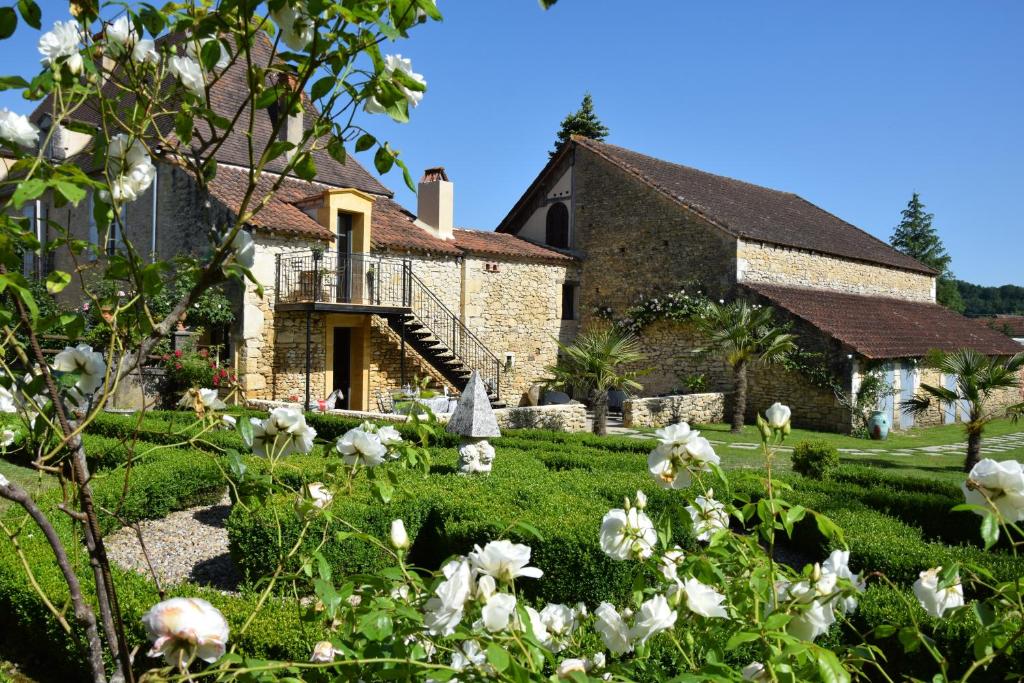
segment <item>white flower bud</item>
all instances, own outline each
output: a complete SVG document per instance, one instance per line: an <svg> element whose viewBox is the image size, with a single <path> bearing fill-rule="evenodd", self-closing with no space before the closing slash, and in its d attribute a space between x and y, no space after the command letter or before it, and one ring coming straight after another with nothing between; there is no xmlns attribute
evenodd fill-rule
<svg viewBox="0 0 1024 683"><path fill-rule="evenodd" d="M397 550L404 550L409 549L410 541L403 522L400 518L392 521L390 531L390 541L392 546Z"/></svg>

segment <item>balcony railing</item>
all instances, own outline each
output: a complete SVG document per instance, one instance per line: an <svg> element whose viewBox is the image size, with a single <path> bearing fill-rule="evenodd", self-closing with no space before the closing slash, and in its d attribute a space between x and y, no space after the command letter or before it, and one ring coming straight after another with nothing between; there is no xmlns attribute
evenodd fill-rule
<svg viewBox="0 0 1024 683"><path fill-rule="evenodd" d="M336 252L307 252L277 255L276 303L336 303L371 306L394 307L407 306L408 294L407 262L368 254L354 254L340 258Z"/></svg>

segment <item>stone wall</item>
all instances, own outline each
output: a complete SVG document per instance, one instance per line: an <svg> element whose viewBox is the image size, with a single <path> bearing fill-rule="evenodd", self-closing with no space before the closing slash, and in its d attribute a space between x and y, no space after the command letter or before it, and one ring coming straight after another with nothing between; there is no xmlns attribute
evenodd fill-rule
<svg viewBox="0 0 1024 683"><path fill-rule="evenodd" d="M627 427L658 426L658 427L685 421L691 424L704 424L722 422L724 418L725 396L721 393L700 393L650 398L636 398L626 400L623 407L623 426Z"/></svg>
<svg viewBox="0 0 1024 683"><path fill-rule="evenodd" d="M611 307L617 315L643 298L676 291L688 284L700 284L705 291L719 297L734 286L736 271L735 240L696 214L686 209L590 151L580 147L576 153L574 202L576 234L575 247L583 253L580 305L583 326L591 322L594 309L599 306Z"/></svg>
<svg viewBox="0 0 1024 683"><path fill-rule="evenodd" d="M562 320L561 301L563 283L578 281L578 272L575 264L516 261L509 259L489 259L473 256L466 258L463 264L463 319L468 328L496 355L502 364L501 398L510 405L517 405L531 384L546 376L545 368L557 362L558 342L569 343L577 334L578 320ZM514 360L511 366L504 364L508 353L513 354Z"/></svg>
<svg viewBox="0 0 1024 683"><path fill-rule="evenodd" d="M761 414L776 401L791 406L793 427L843 433L850 433L852 424L852 415L838 400L832 391L821 387L813 383L801 373L778 366L768 366L756 365L748 369L748 390L746 406L746 422L753 423L756 419L757 414Z"/></svg>
<svg viewBox="0 0 1024 683"><path fill-rule="evenodd" d="M461 258L453 256L437 256L415 253L417 254L393 254L397 257L410 260L413 274L425 284L451 312L458 316L462 305L462 275Z"/></svg>
<svg viewBox="0 0 1024 683"><path fill-rule="evenodd" d="M635 369L650 370L637 379L644 386L638 393L642 396L655 396L667 394L679 394L688 389L684 383L687 378L696 375L704 375L708 391L731 392L733 382L731 371L718 354L699 353L699 349L707 344L692 324L667 320L658 320L644 328L637 336L644 359Z"/></svg>
<svg viewBox="0 0 1024 683"><path fill-rule="evenodd" d="M263 232L257 232L253 235L256 246L253 274L264 287L264 297L258 297L254 284L247 283L233 332L236 342L239 377L246 398L279 398L297 394L304 397L305 371L305 314L300 312L275 312L276 255L305 251L322 244L318 241L291 237L276 236ZM312 366L316 374L310 381L316 383L316 390L310 396L323 397L325 360L325 330L322 316L314 315L312 319Z"/></svg>
<svg viewBox="0 0 1024 683"><path fill-rule="evenodd" d="M934 276L814 253L804 250L762 243L737 240L737 281L824 289L856 294L884 296L919 301L934 302Z"/></svg>
<svg viewBox="0 0 1024 683"><path fill-rule="evenodd" d="M494 410L498 425L502 430L513 429L542 429L566 432L579 432L586 431L586 407L582 404L575 403L559 405L511 407Z"/></svg>
<svg viewBox="0 0 1024 683"><path fill-rule="evenodd" d="M389 394L402 388L402 368L401 337L391 329L383 318L374 315L372 323L370 342L371 352L370 373L369 382L371 407L376 405L378 391ZM406 383L411 383L415 377L430 376L431 386L437 389L447 385L450 391L456 390L438 371L407 344L405 360L405 371Z"/></svg>

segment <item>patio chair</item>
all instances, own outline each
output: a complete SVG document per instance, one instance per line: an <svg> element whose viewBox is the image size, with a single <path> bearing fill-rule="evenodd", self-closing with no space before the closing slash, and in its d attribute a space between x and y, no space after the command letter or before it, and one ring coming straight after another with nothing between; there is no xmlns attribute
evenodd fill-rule
<svg viewBox="0 0 1024 683"><path fill-rule="evenodd" d="M386 414L390 414L395 412L394 399L390 393L377 389L376 392L376 399L379 412Z"/></svg>

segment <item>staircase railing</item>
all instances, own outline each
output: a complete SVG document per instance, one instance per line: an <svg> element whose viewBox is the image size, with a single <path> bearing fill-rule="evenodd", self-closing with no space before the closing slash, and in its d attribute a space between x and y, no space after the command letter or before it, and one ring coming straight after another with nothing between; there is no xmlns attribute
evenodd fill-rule
<svg viewBox="0 0 1024 683"><path fill-rule="evenodd" d="M444 345L466 368L478 370L490 394L500 400L500 384L501 362L488 348L412 271L412 262L405 262L407 290L404 300L417 320L430 334Z"/></svg>

